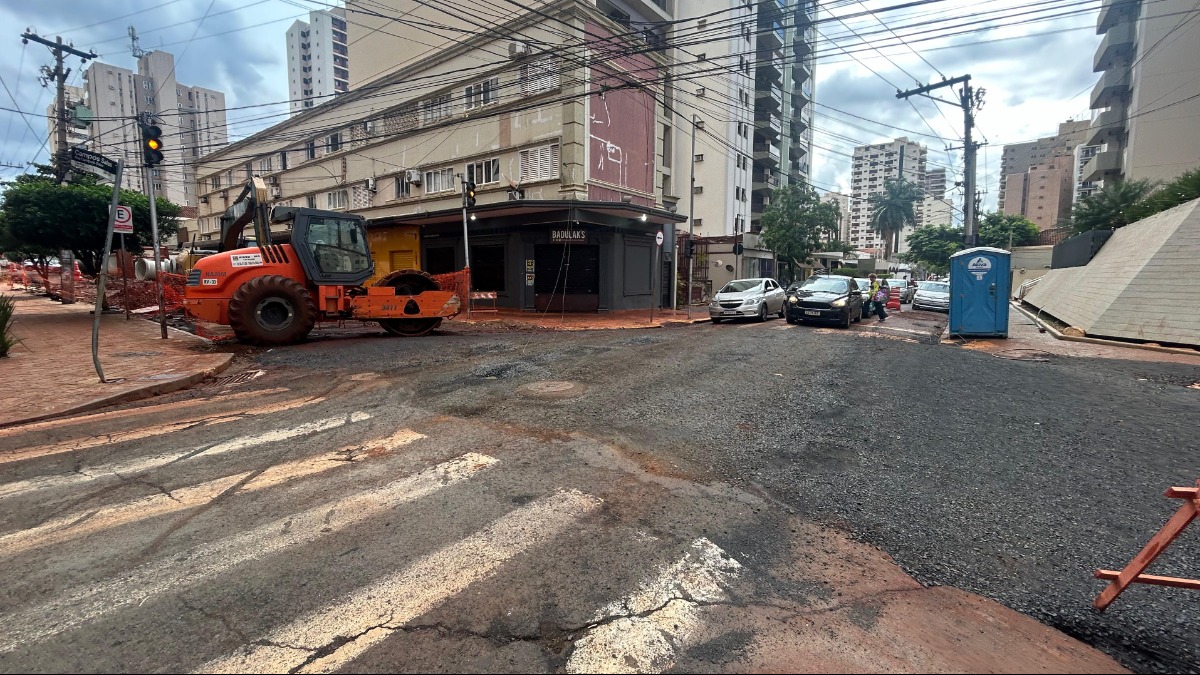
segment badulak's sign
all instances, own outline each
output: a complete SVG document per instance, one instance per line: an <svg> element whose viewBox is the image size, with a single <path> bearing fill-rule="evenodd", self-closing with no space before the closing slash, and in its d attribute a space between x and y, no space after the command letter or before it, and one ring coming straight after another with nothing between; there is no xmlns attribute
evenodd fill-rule
<svg viewBox="0 0 1200 675"><path fill-rule="evenodd" d="M551 243L587 243L587 229L558 228L551 229Z"/></svg>

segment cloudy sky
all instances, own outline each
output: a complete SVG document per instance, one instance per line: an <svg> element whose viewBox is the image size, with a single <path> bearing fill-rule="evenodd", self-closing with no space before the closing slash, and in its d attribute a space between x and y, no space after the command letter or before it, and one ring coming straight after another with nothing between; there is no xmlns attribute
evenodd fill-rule
<svg viewBox="0 0 1200 675"><path fill-rule="evenodd" d="M978 127L989 144L980 154L979 182L986 208L994 208L1001 146L1055 133L1057 122L1088 117L1088 92L1097 78L1090 65L1100 38L1093 31L1100 0L928 0L924 4L894 0L832 0L821 3L827 14L845 19L822 21L817 45L814 183L821 189L849 189L849 156L854 146L905 136L928 145L931 165L952 165L961 180L961 152L945 152L949 145L961 145L962 110L915 96L910 103L895 99L895 89L970 73L973 85L986 89L985 104L977 117ZM26 27L50 40L59 35L79 49L95 51L103 62L135 69L127 31L130 24L138 29L142 49L163 49L174 53L180 82L225 91L230 108L287 100L284 32L292 21L327 3L302 0L2 0L0 20L11 32L0 44L1 107L42 114L53 99L53 90L39 85L39 67L52 62L47 48L34 43L23 46L19 35ZM0 163L18 166L0 168L0 180L21 172L30 160L47 161L45 120L0 109L0 126L4 133ZM281 119L287 108L281 104L231 113L231 135L236 139ZM79 60L71 57L69 84L80 84Z"/></svg>

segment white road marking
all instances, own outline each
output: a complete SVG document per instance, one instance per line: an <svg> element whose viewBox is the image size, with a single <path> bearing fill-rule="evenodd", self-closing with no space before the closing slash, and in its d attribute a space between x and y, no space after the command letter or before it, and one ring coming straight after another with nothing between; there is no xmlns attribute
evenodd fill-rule
<svg viewBox="0 0 1200 675"><path fill-rule="evenodd" d="M578 640L566 667L568 673L657 673L672 667L677 650L690 646L702 624L702 610L695 602L723 602L728 599L724 586L741 572L742 566L707 538L695 540L684 557L639 585L639 589L602 609L595 616L594 623L622 617L594 629Z"/></svg>
<svg viewBox="0 0 1200 675"><path fill-rule="evenodd" d="M575 491L565 491L529 504L502 517L476 533L427 556L408 567L356 591L342 603L329 606L281 628L238 653L208 662L197 673L330 672L341 668L404 625L466 589L469 585L492 575L501 565L534 545L547 541L602 504L600 499ZM318 650L337 644L332 652L317 657Z"/></svg>
<svg viewBox="0 0 1200 675"><path fill-rule="evenodd" d="M0 557L12 556L24 551L66 541L114 527L206 504L251 476L253 472L244 472L195 485L173 490L170 495L158 493L127 502L60 517L36 527L0 536ZM251 478L237 489L235 494L253 492L349 464L341 450L271 466ZM402 429L389 437L372 440L360 446L370 450L363 456L369 458L384 454L426 436L408 429Z"/></svg>
<svg viewBox="0 0 1200 675"><path fill-rule="evenodd" d="M249 417L280 412L320 402L325 399L319 398L294 399L254 409L238 412L233 412L209 418L190 419L167 424L87 437L77 440L58 442L6 453L0 453L0 464L15 462L46 456L87 449L99 446L164 435L200 426L211 426L241 420Z"/></svg>
<svg viewBox="0 0 1200 675"><path fill-rule="evenodd" d="M175 413L186 409L198 407L209 407L214 404L247 398L260 398L289 391L287 388L272 388L263 390L242 392L195 400L152 405L116 411L97 413L74 417L32 423L0 429L0 438L28 433L50 428L61 429L102 419L106 421L134 416L148 415L164 411ZM234 414L238 411L230 411L226 414Z"/></svg>
<svg viewBox="0 0 1200 675"><path fill-rule="evenodd" d="M22 611L0 615L0 653L11 651L21 645L46 638L85 624L119 608L139 604L166 591L195 584L227 571L242 563L270 555L287 548L305 544L405 503L430 495L447 486L469 478L499 461L486 455L470 453L376 489L312 508L259 526L228 538L199 546L166 559L144 564L110 580L98 582L84 589Z"/></svg>
<svg viewBox="0 0 1200 675"><path fill-rule="evenodd" d="M239 437L207 448L200 446L187 450L164 453L129 461L91 467L84 467L70 474L39 477L0 485L0 498L33 490L52 488L84 483L108 476L135 474L154 469L185 458L207 457L235 451L340 427L348 422L353 423L371 418L369 413L355 412L348 417L343 415L306 423L292 429L268 432L253 436Z"/></svg>

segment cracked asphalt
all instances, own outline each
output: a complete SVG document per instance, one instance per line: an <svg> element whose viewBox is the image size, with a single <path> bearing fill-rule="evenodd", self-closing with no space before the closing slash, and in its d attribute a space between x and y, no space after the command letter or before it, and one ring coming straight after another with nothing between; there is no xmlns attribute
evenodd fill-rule
<svg viewBox="0 0 1200 675"><path fill-rule="evenodd" d="M247 384L197 389L46 428L0 430L0 549L10 580L0 591L0 667L7 671L410 672L1098 671L1200 672L1198 609L1187 591L1134 587L1102 616L1089 608L1101 587L1090 572L1123 565L1172 511L1163 488L1193 483L1200 469L1194 435L1200 367L1053 356L1042 362L1012 361L926 339L937 327L823 329L774 322L634 331L493 334L453 329L413 340L339 336L285 349L241 352L241 366L267 373ZM1159 573L1200 578L1200 548L1185 536L1155 566Z"/></svg>

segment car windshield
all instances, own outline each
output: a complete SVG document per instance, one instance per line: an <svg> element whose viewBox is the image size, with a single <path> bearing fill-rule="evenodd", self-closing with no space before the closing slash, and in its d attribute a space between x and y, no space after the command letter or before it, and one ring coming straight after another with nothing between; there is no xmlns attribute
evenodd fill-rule
<svg viewBox="0 0 1200 675"><path fill-rule="evenodd" d="M848 292L846 279L821 276L822 277L811 277L802 283L800 290L833 292L844 293Z"/></svg>
<svg viewBox="0 0 1200 675"><path fill-rule="evenodd" d="M941 293L950 293L949 283L925 281L918 284L919 290Z"/></svg>
<svg viewBox="0 0 1200 675"><path fill-rule="evenodd" d="M735 293L748 291L757 289L761 287L764 281L759 280L735 280L726 284L719 292L722 293Z"/></svg>
<svg viewBox="0 0 1200 675"><path fill-rule="evenodd" d="M860 290L869 290L870 286L869 280L864 278L856 278L855 282Z"/></svg>

